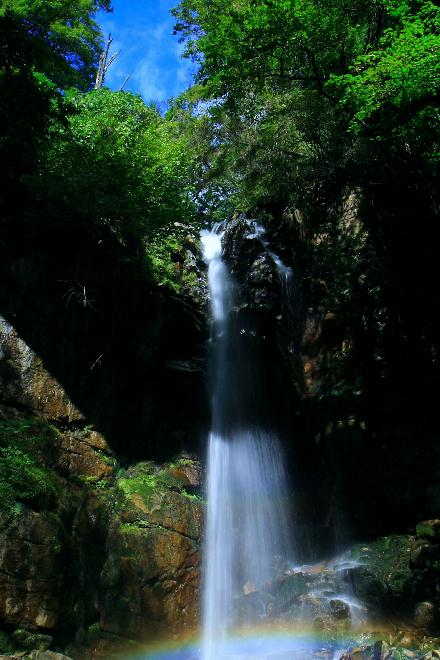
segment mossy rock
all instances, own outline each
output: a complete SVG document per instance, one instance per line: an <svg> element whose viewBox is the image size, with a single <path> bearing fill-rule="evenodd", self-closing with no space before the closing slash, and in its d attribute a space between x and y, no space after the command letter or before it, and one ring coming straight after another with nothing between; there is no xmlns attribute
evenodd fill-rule
<svg viewBox="0 0 440 660"><path fill-rule="evenodd" d="M416 527L416 535L418 539L440 540L440 520L438 519L420 522Z"/></svg>
<svg viewBox="0 0 440 660"><path fill-rule="evenodd" d="M363 564L351 570L355 594L365 602L376 607L380 610L387 607L389 603L399 601L403 604L411 592L413 575L410 565L411 554L410 554L413 537L392 535L393 536L384 537L368 545L368 548L357 549L357 553L363 557Z"/></svg>
<svg viewBox="0 0 440 660"><path fill-rule="evenodd" d="M136 495L140 496L145 502L148 502L154 493L157 487L157 479L151 475L141 475L137 477L125 478L118 479L117 486L128 500L132 499Z"/></svg>
<svg viewBox="0 0 440 660"><path fill-rule="evenodd" d="M307 593L307 579L304 573L296 573L292 575L283 577L277 585L275 592L275 605L278 612L284 612L288 610L296 599L303 594Z"/></svg>
<svg viewBox="0 0 440 660"><path fill-rule="evenodd" d="M39 650L44 651L48 650L52 643L53 639L51 636L28 631L24 629L16 629L12 636L18 648L26 650Z"/></svg>
<svg viewBox="0 0 440 660"><path fill-rule="evenodd" d="M193 485L194 475L199 469L198 463L191 459L179 459L174 463L166 463L162 465L158 465L150 461L141 462L118 475L120 479L132 481L133 483L132 490L141 488L146 485L162 490L168 490L178 492L182 492L186 488ZM191 473L192 479L187 475Z"/></svg>
<svg viewBox="0 0 440 660"><path fill-rule="evenodd" d="M0 629L0 653L4 654L8 654L13 652L15 649L15 645L13 641L9 635L4 631Z"/></svg>
<svg viewBox="0 0 440 660"><path fill-rule="evenodd" d="M54 431L43 421L36 418L15 420L0 420L0 511L13 512L18 504L23 503L38 508L55 509L58 501L59 480L52 470L47 468L44 464L44 458L51 453L54 442Z"/></svg>
<svg viewBox="0 0 440 660"><path fill-rule="evenodd" d="M162 528L179 533L194 539L199 539L201 534L202 504L200 497L187 493L182 486L165 468L146 463L137 465L127 471L124 476L119 478L116 483L117 490L121 494L117 503L118 516L123 526L122 531L127 534L136 533L133 526L145 527L145 523L150 526Z"/></svg>

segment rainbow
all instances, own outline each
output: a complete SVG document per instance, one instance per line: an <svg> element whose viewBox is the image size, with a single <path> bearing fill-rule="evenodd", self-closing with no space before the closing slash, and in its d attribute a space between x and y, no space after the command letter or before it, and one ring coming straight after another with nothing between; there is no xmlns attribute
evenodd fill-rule
<svg viewBox="0 0 440 660"><path fill-rule="evenodd" d="M363 633L359 630L347 632L345 636L341 634L334 637L313 630L302 631L297 628L273 629L266 627L249 629L245 633L235 634L220 642L218 648L218 660L310 660L314 659L327 660L338 660L348 649L358 646L362 637L364 643L369 645L381 637L379 633L375 635ZM131 656L131 660L201 660L201 638L192 638L181 642L162 644L147 648L143 651Z"/></svg>

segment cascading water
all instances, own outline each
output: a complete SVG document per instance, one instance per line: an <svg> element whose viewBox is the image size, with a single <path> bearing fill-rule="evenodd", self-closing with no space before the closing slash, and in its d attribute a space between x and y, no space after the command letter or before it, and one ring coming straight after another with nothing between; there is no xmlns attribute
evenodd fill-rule
<svg viewBox="0 0 440 660"><path fill-rule="evenodd" d="M257 622L264 613L258 610L249 611L242 603L243 594L248 594L268 586L274 578L280 563L289 553L289 525L287 508L285 504L286 482L280 446L275 436L259 427L256 418L249 414L249 401L253 399L248 383L242 376L248 366L240 363L240 328L231 321L234 310L234 287L222 257L221 233L204 231L201 236L204 258L208 265L208 279L212 313L211 360L212 428L208 445L207 508L204 555L203 634L202 660L217 660L234 657L227 649L227 638L236 630Z"/></svg>
<svg viewBox="0 0 440 660"><path fill-rule="evenodd" d="M203 563L202 642L172 650L144 655L144 660L340 660L347 650L365 643L364 626L369 614L364 605L351 591L352 572L364 564L364 557L354 560L350 552L320 563L295 565L292 560L287 484L279 441L271 429L274 424L274 396L260 385L274 386L271 379L261 377L258 366L275 354L262 350L266 340L264 323L259 329L256 316L241 300L222 255L222 231L204 231L201 236L204 258L207 264L212 326L210 346L212 427L208 445L207 478L207 506ZM247 221L247 238L260 241L263 250L278 271L283 309L293 317L296 293L293 272L270 248L264 237L264 229L254 221Z"/></svg>

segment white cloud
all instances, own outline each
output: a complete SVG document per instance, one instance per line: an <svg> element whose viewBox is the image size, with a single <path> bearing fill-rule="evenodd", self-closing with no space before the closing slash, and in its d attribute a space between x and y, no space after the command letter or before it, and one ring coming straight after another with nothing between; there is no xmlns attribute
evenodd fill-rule
<svg viewBox="0 0 440 660"><path fill-rule="evenodd" d="M139 85L141 94L146 101L152 100L159 101L167 100L166 99L168 95L163 80L163 78L160 67L151 59L146 58L140 62L133 77L135 82Z"/></svg>

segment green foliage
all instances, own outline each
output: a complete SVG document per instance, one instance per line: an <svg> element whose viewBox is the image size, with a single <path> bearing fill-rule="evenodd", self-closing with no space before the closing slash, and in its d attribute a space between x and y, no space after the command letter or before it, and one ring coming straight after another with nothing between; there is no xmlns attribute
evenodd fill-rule
<svg viewBox="0 0 440 660"><path fill-rule="evenodd" d="M191 217L192 206L188 196L188 181L190 162L185 138L179 135L178 128L170 121L165 120L154 107L145 105L141 98L130 94L102 89L88 94L70 93L66 97L74 110L67 127L58 126L54 129L50 145L41 158L41 168L32 182L33 193L47 209L48 214L62 215L66 222L83 222L93 231L99 234L110 231L132 249L139 250L141 245L153 231L178 219L183 222Z"/></svg>
<svg viewBox="0 0 440 660"><path fill-rule="evenodd" d="M161 468L152 463L139 463L127 473L117 479L117 487L123 494L128 501L135 495L140 495L147 503L155 493L161 495L167 492L171 491L194 501L202 501L199 496L188 492L179 478L173 474L173 470L180 465L185 466L193 463L187 459L181 459L176 463L164 464Z"/></svg>
<svg viewBox="0 0 440 660"><path fill-rule="evenodd" d="M157 480L155 476L151 475L144 475L146 474L132 477L126 479L122 478L117 481L118 488L123 492L124 496L128 499L137 494L148 501L151 496L152 496L157 485Z"/></svg>
<svg viewBox="0 0 440 660"><path fill-rule="evenodd" d="M53 504L56 493L53 473L42 465L40 453L47 444L48 437L44 428L36 422L8 420L9 421L0 421L0 508L7 511L13 511L15 506L20 503L39 508Z"/></svg>
<svg viewBox="0 0 440 660"><path fill-rule="evenodd" d="M60 88L74 86L84 89L90 88L102 46L102 34L95 20L95 15L98 10L111 10L110 0L77 0L73 2L66 0L4 0L0 9L0 17L8 14L15 17L23 26L29 36L30 43L35 54L37 70L43 73Z"/></svg>
<svg viewBox="0 0 440 660"><path fill-rule="evenodd" d="M231 3L224 0L182 0L174 11L177 32L186 45L186 54L200 63L198 96L209 100L204 158L209 162L204 185L213 191L220 189L223 207L225 193L232 203L227 211L278 210L285 206L323 203L316 199L317 188L329 190L358 176L353 185L361 185L369 176L368 166L382 156L380 149L398 159L407 158L405 152L432 165L438 161L439 7L426 0L411 3L397 0L374 0L367 2L292 0L238 0Z"/></svg>
<svg viewBox="0 0 440 660"><path fill-rule="evenodd" d="M176 462L176 466L179 467L191 467L195 465L196 463L197 462L193 459L187 458L179 458Z"/></svg>
<svg viewBox="0 0 440 660"><path fill-rule="evenodd" d="M215 0L209 3L204 0L183 0L173 12L177 20L176 29L186 42L186 54L200 63L198 78L211 96L241 97L250 84L254 87L298 84L303 88L312 88L325 95L323 86L330 72L346 70L347 64L354 55L375 41L374 23L378 23L381 12L380 3L370 2L325 1L317 3L312 0L237 0L231 3L224 0Z"/></svg>
<svg viewBox="0 0 440 660"><path fill-rule="evenodd" d="M99 490L108 490L111 486L111 485L110 481L101 479L96 482L95 487Z"/></svg>
<svg viewBox="0 0 440 660"><path fill-rule="evenodd" d="M169 235L167 231L156 233L152 240L147 243L147 254L152 270L155 281L161 286L166 286L176 291L179 291L179 281L178 272L176 264L173 260L173 254L179 253L181 246L177 237L173 234Z"/></svg>
<svg viewBox="0 0 440 660"><path fill-rule="evenodd" d="M440 526L436 520L429 521L424 521L416 525L416 534L417 538L436 539L440 538Z"/></svg>
<svg viewBox="0 0 440 660"><path fill-rule="evenodd" d="M22 649L26 649L30 651L35 650L44 651L48 650L53 640L51 636L34 632L24 629L19 628L14 631L12 636L17 645L18 648Z"/></svg>
<svg viewBox="0 0 440 660"><path fill-rule="evenodd" d="M182 291L196 283L194 274L177 270L173 263L173 252L181 248L179 232L174 226L192 223L195 212L192 178L193 164L188 133L177 116L162 117L155 107L146 105L139 96L102 89L88 93L79 92L90 88L101 45L101 35L95 21L96 10L110 8L110 0L77 0L68 3L64 0L9 0L2 4L0 15L0 108L7 124L0 137L1 178L0 205L12 236L40 231L43 225L91 235L98 245L121 245L116 250L151 274L156 283Z"/></svg>
<svg viewBox="0 0 440 660"><path fill-rule="evenodd" d="M35 169L39 149L47 135L48 128L51 122L62 117L63 102L61 97L47 77L36 71L37 57L33 44L26 31L17 19L9 14L0 15L0 114L2 118L2 128L0 134L0 205L3 217L13 209L21 206L23 195L22 177Z"/></svg>
<svg viewBox="0 0 440 660"><path fill-rule="evenodd" d="M194 493L190 493L185 490L187 489L183 489L181 492L182 495L191 500L196 502L200 502L200 503L204 501L202 497L199 495Z"/></svg>
<svg viewBox="0 0 440 660"><path fill-rule="evenodd" d="M186 223L178 222L170 223L152 232L146 243L146 253L155 282L160 286L165 286L177 292L189 292L197 283L196 274L187 268L184 262L187 250L197 253L198 249L199 220L190 218Z"/></svg>
<svg viewBox="0 0 440 660"><path fill-rule="evenodd" d="M85 89L90 88L99 53L102 47L102 36L94 19L95 13L100 9L110 10L109 0L76 0L72 3L65 0L3 0L0 10L0 113L2 117L2 130L0 134L0 161L2 173L0 180L0 203L7 208L14 197L22 198L26 190L20 185L22 176L34 170L37 154L52 122L62 120L67 110L58 90L73 86Z"/></svg>
<svg viewBox="0 0 440 660"><path fill-rule="evenodd" d="M286 220L285 239L297 250L305 303L328 312L327 331L321 336L325 351L320 394L363 407L363 418L378 416L377 437L384 433L384 418L396 426L402 425L402 409L410 417L420 404L419 417L425 417L426 397L438 389L439 329L432 310L437 309L436 245L439 239L439 70L439 4L425 0L373 0L366 2L294 0L181 0L175 10L176 30L186 45L186 55L199 63L198 84L177 103L173 112L190 115L186 122L192 136L192 148L200 164L197 174L198 200L209 219L222 219L240 211L264 219L275 230ZM411 367L426 384L418 402L405 385ZM357 209L346 212L345 199L351 191L360 197ZM359 224L359 233L348 227L350 213ZM192 109L199 98L199 112ZM301 218L298 224L286 218Z"/></svg>
<svg viewBox="0 0 440 660"><path fill-rule="evenodd" d="M96 635L100 633L100 622L96 622L96 623L90 625L87 630L87 633L92 635Z"/></svg>
<svg viewBox="0 0 440 660"><path fill-rule="evenodd" d="M438 159L438 135L436 128L438 121L438 103L440 88L440 8L430 1L415 3L419 10L412 12L403 2L399 7L400 11L396 12L396 3L386 3L390 12L395 18L395 24L384 31L376 49L358 57L352 64L350 72L342 76L332 76L327 88L335 90L341 98L341 103L353 113L350 128L358 133L364 130L377 131L377 139L396 138L403 135L412 142L423 140L426 132L436 136L434 152L430 157Z"/></svg>
<svg viewBox="0 0 440 660"><path fill-rule="evenodd" d="M144 532L145 528L144 528L138 524L134 523L121 523L119 527L119 529L122 533L130 535L137 536L142 535Z"/></svg>

